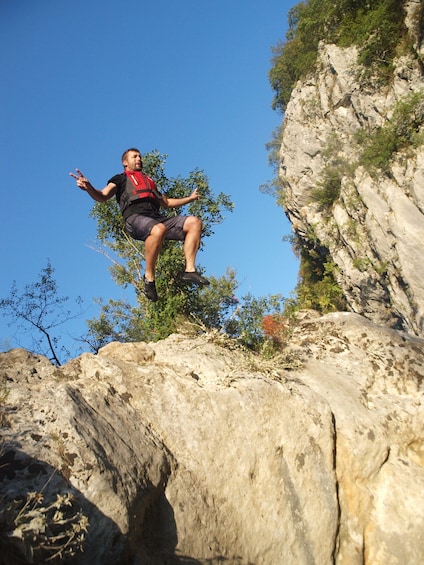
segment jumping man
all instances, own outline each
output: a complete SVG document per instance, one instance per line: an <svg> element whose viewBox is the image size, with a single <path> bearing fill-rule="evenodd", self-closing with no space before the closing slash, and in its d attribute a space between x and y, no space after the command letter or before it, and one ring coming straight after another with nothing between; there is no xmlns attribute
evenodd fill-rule
<svg viewBox="0 0 424 565"><path fill-rule="evenodd" d="M184 241L185 271L180 278L183 282L207 286L210 282L195 270L195 260L200 243L202 226L200 219L194 216L178 216L166 217L160 213L160 208L177 208L199 199L199 195L196 188L190 196L183 198L168 198L159 192L154 181L143 172L142 156L139 150L131 147L122 154L123 172L115 175L109 180L105 188L96 190L80 170L76 169L76 174L70 173L79 188L85 191L97 202L104 202L115 196L121 210L127 232L135 239L145 241L145 260L144 291L148 299L154 302L158 299L155 283L155 267L164 239Z"/></svg>

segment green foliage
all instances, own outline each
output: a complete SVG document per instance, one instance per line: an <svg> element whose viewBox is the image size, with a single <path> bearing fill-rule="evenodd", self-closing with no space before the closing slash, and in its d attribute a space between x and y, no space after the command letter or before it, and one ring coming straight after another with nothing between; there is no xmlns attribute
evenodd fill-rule
<svg viewBox="0 0 424 565"><path fill-rule="evenodd" d="M88 321L89 332L85 339L96 349L112 339L123 341L146 341L162 339L177 330L177 326L189 318L197 319L208 328L220 328L229 309L229 300L234 294L237 285L234 272L218 279L211 278L211 287L201 289L197 287L184 286L179 282L178 274L184 270L183 243L165 240L156 267L156 285L160 300L155 303L149 302L142 293L143 283L144 244L129 237L125 232L119 208L114 198L103 204L95 203L91 215L97 222L100 251L112 261L111 274L116 283L124 287L130 285L136 289L137 305L133 306L121 301L102 302L100 317ZM172 210L172 214L190 214L202 219L202 247L206 238L213 234L214 226L224 220L224 211L232 211L233 204L228 196L222 193L215 196L210 188L207 176L197 168L186 177L168 178L165 173L166 155L154 151L143 156L143 168L155 181L159 190L171 198L180 198L192 193L196 187L202 197L186 207Z"/></svg>
<svg viewBox="0 0 424 565"><path fill-rule="evenodd" d="M191 194L196 187L202 198L191 203L186 207L172 210L172 214L191 214L200 218L203 225L203 239L213 234L213 226L222 222L224 218L223 211L232 211L234 205L229 196L222 193L214 196L207 177L203 171L196 169L190 173L187 178L178 177L169 179L165 174L165 164L167 155L161 154L156 150L143 155L143 170L155 180L159 191L171 198L180 198ZM99 241L107 246L111 250L120 254L128 247L128 240L123 231L123 224L121 214L115 199L111 199L105 203L95 203L91 215L97 222ZM143 253L143 243L133 241L139 253ZM134 254L131 249L130 255Z"/></svg>
<svg viewBox="0 0 424 565"><path fill-rule="evenodd" d="M97 350L110 341L156 341L166 337L175 331L185 331L186 326L190 326L190 332L200 333L210 330L215 330L237 340L241 345L260 353L266 340L262 325L262 319L269 312L275 313L282 310L285 299L279 295L255 298L250 293L239 300L233 294L237 286L234 271L228 270L225 276L220 278L210 277L210 286L197 291L187 288L169 298L164 308L154 310L150 313L145 311L140 303L134 307L126 303L110 300L106 303L102 303L102 311L99 317L88 321L89 333L87 340L93 350Z"/></svg>
<svg viewBox="0 0 424 565"><path fill-rule="evenodd" d="M335 279L336 268L334 264L329 258L328 250L315 246L309 248L298 240L296 244L300 257L299 281L295 291L295 297L287 301L284 310L284 316L291 316L296 311L302 309L314 309L324 314L335 311L342 311L346 309L346 303L343 292Z"/></svg>
<svg viewBox="0 0 424 565"><path fill-rule="evenodd" d="M208 328L224 330L228 319L232 314L235 308L239 303L234 294L238 286L236 278L236 272L232 269L227 269L225 276L219 278L209 277L210 282L210 286L203 288L201 292L195 293L190 303L191 312L186 312L188 318L189 313L194 320L198 320Z"/></svg>
<svg viewBox="0 0 424 565"><path fill-rule="evenodd" d="M372 73L385 79L389 76L393 59L400 49L407 50L411 48L403 16L404 0L376 0L372 2L365 0L310 0L296 5L289 12L289 27L286 37L286 42L278 44L273 50L272 66L269 75L270 82L275 93L273 108L284 111L296 82L313 70L317 57L318 43L323 40L328 43L336 43L342 46L357 45L359 49L359 63L370 69Z"/></svg>
<svg viewBox="0 0 424 565"><path fill-rule="evenodd" d="M312 197L318 202L320 210L326 210L330 209L334 202L339 198L341 189L342 177L343 176L340 167L333 165L328 165L323 169L322 178L315 189L312 192Z"/></svg>
<svg viewBox="0 0 424 565"><path fill-rule="evenodd" d="M249 293L243 299L243 303L236 311L233 317L229 319L225 326L225 330L228 335L232 337L238 338L243 345L255 351L261 351L266 340L265 332L262 323L264 317L268 314L281 312L284 306L285 300L281 295L271 295L267 297L262 297L256 298Z"/></svg>
<svg viewBox="0 0 424 565"><path fill-rule="evenodd" d="M288 17L289 28L286 37L287 42L278 44L273 50L272 66L269 75L270 83L276 94L273 103L273 108L284 111L297 80L310 72L315 65L319 40L332 36L338 19L337 12L337 1L321 0L309 0L309 2L302 2L293 7L289 12Z"/></svg>
<svg viewBox="0 0 424 565"><path fill-rule="evenodd" d="M0 300L0 308L5 316L11 319L9 326L15 326L20 339L26 335L30 337L32 344L31 351L47 356L55 365L61 365L60 357L69 358L69 351L60 342L56 334L58 327L79 316L64 308L64 305L70 298L58 296L57 284L53 276L54 270L49 261L46 267L41 270L38 280L34 283L26 285L24 291L20 294L15 281L12 286L9 297ZM77 298L76 303L80 306L82 302L82 298Z"/></svg>
<svg viewBox="0 0 424 565"><path fill-rule="evenodd" d="M363 78L375 76L376 84L387 82L391 78L393 58L402 50L406 51L410 46L407 37L407 31L404 21L404 0L381 0L368 5L363 1L356 11L352 11L341 22L339 44L343 46L354 44L359 46L358 63L368 69Z"/></svg>
<svg viewBox="0 0 424 565"><path fill-rule="evenodd" d="M371 264L371 260L365 257L358 257L353 260L353 266L361 272L364 272L370 268Z"/></svg>
<svg viewBox="0 0 424 565"><path fill-rule="evenodd" d="M373 132L360 131L356 136L356 140L362 148L362 153L359 160L359 164L365 167L370 174L379 171L387 172L394 154L403 149L410 147L416 147L424 142L424 136L420 130L424 123L424 92L414 92L398 102L394 109L392 117L384 126L376 128Z"/></svg>
<svg viewBox="0 0 424 565"><path fill-rule="evenodd" d="M345 156L339 154L339 149L342 145L337 135L330 137L326 146L322 152L322 156L326 164L323 169L316 187L312 192L312 197L319 205L320 211L326 211L330 210L333 204L340 196L343 178L352 174L354 170L354 166L347 160Z"/></svg>
<svg viewBox="0 0 424 565"><path fill-rule="evenodd" d="M299 309L314 309L324 314L329 312L345 310L346 304L342 290L334 279L333 270L334 265L331 263L324 263L322 276L317 280L313 281L303 278L297 288L297 301ZM306 259L303 263L309 263Z"/></svg>
<svg viewBox="0 0 424 565"><path fill-rule="evenodd" d="M260 187L261 192L268 194L276 198L278 205L284 207L284 184L285 186L284 176L279 174L280 170L280 153L283 130L283 127L279 127L272 133L272 140L266 144L266 148L268 151L268 163L273 168L275 175L273 179L264 183Z"/></svg>
<svg viewBox="0 0 424 565"><path fill-rule="evenodd" d="M353 260L353 266L361 272L364 272L372 270L376 273L381 277L385 277L387 274L388 262L384 261L376 263L372 262L369 258L365 257L358 257Z"/></svg>
<svg viewBox="0 0 424 565"><path fill-rule="evenodd" d="M88 333L84 339L94 351L96 351L111 341L141 341L144 335L140 335L140 331L137 323L140 317L140 313L138 308L132 306L128 303L123 301L110 299L107 302L100 298L95 300L101 307L101 311L98 317L87 321L88 329Z"/></svg>

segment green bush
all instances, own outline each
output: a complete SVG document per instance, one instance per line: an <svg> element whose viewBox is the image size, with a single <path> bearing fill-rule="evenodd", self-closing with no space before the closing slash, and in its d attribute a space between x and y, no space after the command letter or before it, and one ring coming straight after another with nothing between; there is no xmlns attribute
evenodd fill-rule
<svg viewBox="0 0 424 565"><path fill-rule="evenodd" d="M377 128L373 131L368 133L363 130L356 135L356 141L363 147L359 162L371 174L377 171L387 172L391 161L395 153L403 149L410 147L416 147L424 142L424 138L420 129L424 122L424 92L414 92L398 102L395 108L391 119L383 126Z"/></svg>
<svg viewBox="0 0 424 565"><path fill-rule="evenodd" d="M342 178L343 174L339 166L330 165L325 167L322 175L322 179L317 186L312 192L312 196L316 202L318 202L320 210L326 210L330 209L334 202L339 198L341 189Z"/></svg>
<svg viewBox="0 0 424 565"><path fill-rule="evenodd" d="M335 311L345 311L347 306L344 294L336 279L336 267L330 256L328 249L319 245L319 241L312 236L309 240L309 246L300 240L299 236L295 236L294 249L300 257L299 280L293 297L285 301L283 315L290 317L298 310L305 309L314 309L324 314Z"/></svg>

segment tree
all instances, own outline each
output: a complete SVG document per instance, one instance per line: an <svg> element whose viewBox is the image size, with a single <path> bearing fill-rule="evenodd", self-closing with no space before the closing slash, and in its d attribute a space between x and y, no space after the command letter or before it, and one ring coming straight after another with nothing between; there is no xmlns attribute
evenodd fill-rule
<svg viewBox="0 0 424 565"><path fill-rule="evenodd" d="M161 299L153 305L142 293L143 281L144 243L129 238L124 229L120 211L114 199L101 204L95 204L90 215L97 220L98 233L96 250L105 255L112 263L110 269L113 280L122 287L132 286L135 290L136 304L131 304L127 301L101 298L96 299L100 306L100 316L87 321L89 333L77 339L96 351L111 341L156 341L185 326L202 331L213 329L239 339L244 345L259 351L265 336L261 324L264 315L279 308L280 297L254 298L250 294L239 300L235 296L238 285L235 271L229 268L223 277L209 277L210 285L202 288L182 285L176 275L185 268L182 242L165 242L157 264L157 286ZM52 267L49 262L35 283L26 286L21 294L14 282L9 297L0 300L0 310L12 319L10 325L15 324L21 337L27 333L32 340L32 351L46 355L57 365L61 364L61 357L69 357L69 351L60 343L60 339L55 333L58 327L78 316L63 308L69 297L59 297ZM203 226L202 247L206 238L213 234L213 227L224 219L223 212L232 210L233 204L227 195L221 193L216 196L212 194L206 175L200 170L193 170L186 179L179 177L172 179L166 177L164 170L165 156L155 151L145 155L143 161L146 172L156 180L159 189L172 198L178 198L190 193L197 187L202 199L189 205L187 212L201 218ZM185 213L180 208L173 213Z"/></svg>
<svg viewBox="0 0 424 565"><path fill-rule="evenodd" d="M156 284L160 300L152 305L142 293L143 283L144 243L131 238L124 230L120 211L117 202L113 199L103 203L95 203L90 215L97 221L98 237L97 250L106 256L112 263L110 270L113 280L122 287L133 286L136 293L136 306L121 300L99 300L101 308L100 316L88 321L89 331L87 339L95 350L112 339L123 341L146 341L162 339L177 329L178 325L187 320L196 320L208 328L221 328L225 318L232 306L231 300L238 285L233 271L228 271L225 276L216 279L211 277L211 286L201 289L182 285L176 276L185 268L182 242L165 241L156 267ZM200 218L203 225L201 249L206 238L213 234L213 227L224 220L223 212L233 210L233 204L228 196L222 193L215 196L210 188L208 179L203 171L196 169L186 177L168 178L165 173L166 155L154 151L143 155L143 170L155 180L159 190L172 198L179 198L191 193L197 187L202 199L171 212L177 214L189 213Z"/></svg>
<svg viewBox="0 0 424 565"><path fill-rule="evenodd" d="M26 285L23 293L19 292L15 280L12 286L9 297L0 300L0 308L3 312L3 315L12 319L8 326L15 325L17 329L18 343L24 335L29 335L32 343L30 350L46 356L56 365L61 366L60 357L69 357L70 353L65 346L60 344L59 338L55 334L58 328L81 314L73 314L63 306L70 298L58 296L57 284L53 277L54 270L49 261L45 268L41 270L38 280L34 283ZM83 300L77 297L76 302L80 306Z"/></svg>

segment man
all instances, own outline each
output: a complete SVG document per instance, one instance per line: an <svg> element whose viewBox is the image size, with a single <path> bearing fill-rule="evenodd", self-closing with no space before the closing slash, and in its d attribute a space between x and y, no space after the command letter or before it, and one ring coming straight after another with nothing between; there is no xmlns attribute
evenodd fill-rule
<svg viewBox="0 0 424 565"><path fill-rule="evenodd" d="M168 198L159 192L154 181L143 172L142 156L139 150L135 148L130 148L123 153L122 158L124 172L116 175L111 178L104 189L95 189L79 169L70 174L76 181L77 186L87 192L96 202L104 202L115 196L121 210L127 232L135 239L145 241L145 259L144 292L149 300L156 302L158 298L155 285L155 267L164 239L184 241L185 271L180 278L183 282L207 286L210 282L195 271L195 261L200 242L202 226L201 222L196 216L178 216L166 217L160 213L160 208L177 208L199 199L199 195L196 188L190 196L183 198Z"/></svg>

